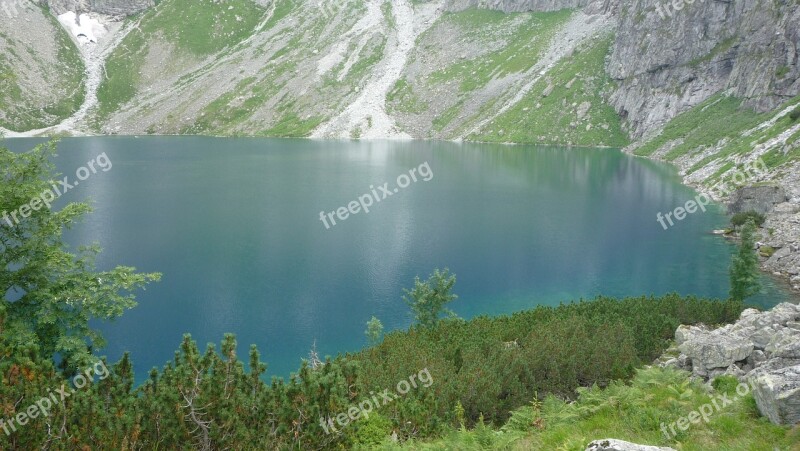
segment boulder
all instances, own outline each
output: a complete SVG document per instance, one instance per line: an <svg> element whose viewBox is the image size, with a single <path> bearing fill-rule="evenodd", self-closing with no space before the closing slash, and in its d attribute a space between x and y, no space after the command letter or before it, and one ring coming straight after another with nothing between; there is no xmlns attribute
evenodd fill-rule
<svg viewBox="0 0 800 451"><path fill-rule="evenodd" d="M764 214L771 212L777 204L785 203L788 199L784 189L780 186L760 185L743 187L735 191L730 197L730 201L727 207L729 214L733 214L750 211L755 211L759 213Z"/></svg>
<svg viewBox="0 0 800 451"><path fill-rule="evenodd" d="M585 451L675 451L673 448L642 445L615 439L604 439L600 440L595 440L588 445Z"/></svg>
<svg viewBox="0 0 800 451"><path fill-rule="evenodd" d="M710 334L696 336L680 345L679 349L691 359L693 372L696 376L707 377L709 370L718 369L727 369L736 362L746 360L754 350L753 342L745 337L734 335Z"/></svg>
<svg viewBox="0 0 800 451"><path fill-rule="evenodd" d="M759 368L750 373L748 379L753 387L753 395L760 412L774 424L791 425L800 423L800 364L788 367L776 369L770 369L766 367Z"/></svg>

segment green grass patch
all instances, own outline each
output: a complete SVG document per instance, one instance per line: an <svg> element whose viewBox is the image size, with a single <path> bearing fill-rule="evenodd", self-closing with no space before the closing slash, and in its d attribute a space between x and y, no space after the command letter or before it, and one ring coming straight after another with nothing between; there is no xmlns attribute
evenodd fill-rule
<svg viewBox="0 0 800 451"><path fill-rule="evenodd" d="M307 136L322 122L323 118L319 116L313 116L303 119L293 112L289 112L284 115L277 123L265 131L260 135L274 137L303 137Z"/></svg>

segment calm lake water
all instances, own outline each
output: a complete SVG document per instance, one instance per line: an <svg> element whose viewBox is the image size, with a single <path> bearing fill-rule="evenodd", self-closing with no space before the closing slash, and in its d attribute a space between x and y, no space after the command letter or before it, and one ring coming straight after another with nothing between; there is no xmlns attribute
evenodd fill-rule
<svg viewBox="0 0 800 451"><path fill-rule="evenodd" d="M412 320L402 299L402 289L411 286L415 275L425 277L435 268L449 267L458 277L452 309L460 316L493 315L599 295L620 296L674 292L724 298L728 289L728 265L733 246L709 232L727 223L718 208L691 215L666 231L656 222L656 213L671 211L693 197L694 192L680 184L673 168L612 150L419 142L369 142L178 137L98 137L61 140L57 168L74 181L76 170L105 151L113 166L110 171L93 174L58 202L91 199L96 211L66 237L74 245L98 242L104 250L97 263L102 270L121 264L164 273L163 280L138 294L139 305L115 322L97 324L109 341L104 351L113 361L129 349L140 381L150 368L171 361L184 333L191 333L201 346L220 341L225 332L237 333L242 358L251 343L257 344L272 374L286 376L297 368L315 341L321 355L357 350L366 344L365 323L375 314L388 330L407 328ZM375 189L387 182L392 195L370 207L326 229L319 212L333 212ZM766 289L754 302L768 307L790 296L765 278ZM414 167L417 181L394 193L397 178ZM42 140L3 140L1 144L21 152Z"/></svg>

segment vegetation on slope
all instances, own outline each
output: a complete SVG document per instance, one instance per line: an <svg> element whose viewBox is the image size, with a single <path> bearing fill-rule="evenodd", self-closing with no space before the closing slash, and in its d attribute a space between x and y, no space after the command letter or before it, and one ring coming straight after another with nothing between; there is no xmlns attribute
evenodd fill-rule
<svg viewBox="0 0 800 451"><path fill-rule="evenodd" d="M482 130L469 136L470 140L494 142L508 142L622 147L628 143L628 138L622 130L619 116L605 100L614 88L612 80L605 74L604 65L612 40L607 36L579 49L576 54L561 61L543 77L535 83L530 91L522 100L487 124Z"/></svg>
<svg viewBox="0 0 800 451"><path fill-rule="evenodd" d="M99 118L104 118L134 97L139 88L142 67L151 49L152 44L164 41L173 45L179 54L198 59L232 47L250 36L266 12L250 0L231 0L224 2L209 0L163 0L155 7L144 13L142 17L129 19L139 21L139 25L129 33L112 53L106 63L106 78L98 89ZM175 63L165 54L159 63L169 69Z"/></svg>
<svg viewBox="0 0 800 451"><path fill-rule="evenodd" d="M487 109L495 108L494 101L499 93L489 86L492 80L517 75L529 70L538 60L558 28L565 23L572 13L568 10L543 13L509 13L473 8L458 12L445 14L430 28L418 38L416 47L410 56L409 67L422 66L412 73L407 71L397 82L387 96L387 111L400 115L431 117L431 135L450 137L456 136L471 121L479 120ZM476 55L467 54L474 49L479 49Z"/></svg>
<svg viewBox="0 0 800 451"><path fill-rule="evenodd" d="M758 113L744 105L741 99L718 93L704 102L676 117L666 125L661 133L639 145L633 152L638 155L649 156L657 154L667 161L672 161L684 157L691 157L696 160L687 171L688 175L705 167L714 160L750 155L755 147L768 141L798 126L798 122L792 119L791 113L781 115L782 111L791 110L793 106L800 104L800 96L794 98L772 112ZM768 168L773 169L792 161L800 160L800 151L796 150L800 142L800 129L796 129L788 138L784 146L777 146L765 153L762 158ZM716 172L705 180L709 187L719 180L719 176L735 166L730 162L721 166ZM764 128L759 125L767 123Z"/></svg>
<svg viewBox="0 0 800 451"><path fill-rule="evenodd" d="M55 125L68 118L79 109L85 97L83 77L85 69L80 52L61 25L48 12L37 10L36 20L47 27L39 33L41 40L50 37L54 40L44 45L54 53L50 55L44 54L39 42L33 44L18 35L15 28L0 26L0 46L4 50L0 57L0 126L15 131L26 131ZM21 70L16 68L22 68L26 71L33 70L41 79L23 80ZM13 25L24 19L20 17L6 21L6 25ZM48 89L43 90L41 86L31 84L45 82Z"/></svg>

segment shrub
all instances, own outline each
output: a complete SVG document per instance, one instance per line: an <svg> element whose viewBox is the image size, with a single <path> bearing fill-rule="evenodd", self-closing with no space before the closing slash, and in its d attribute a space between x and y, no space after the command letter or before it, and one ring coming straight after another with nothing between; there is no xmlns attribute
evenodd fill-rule
<svg viewBox="0 0 800 451"><path fill-rule="evenodd" d="M738 227L744 225L748 220L752 220L756 226L761 226L765 222L766 218L763 214L753 211L743 212L734 214L731 219L731 223L734 227Z"/></svg>
<svg viewBox="0 0 800 451"><path fill-rule="evenodd" d="M793 111L789 113L789 116L792 121L796 121L796 120L800 119L800 106L799 106L793 110Z"/></svg>

